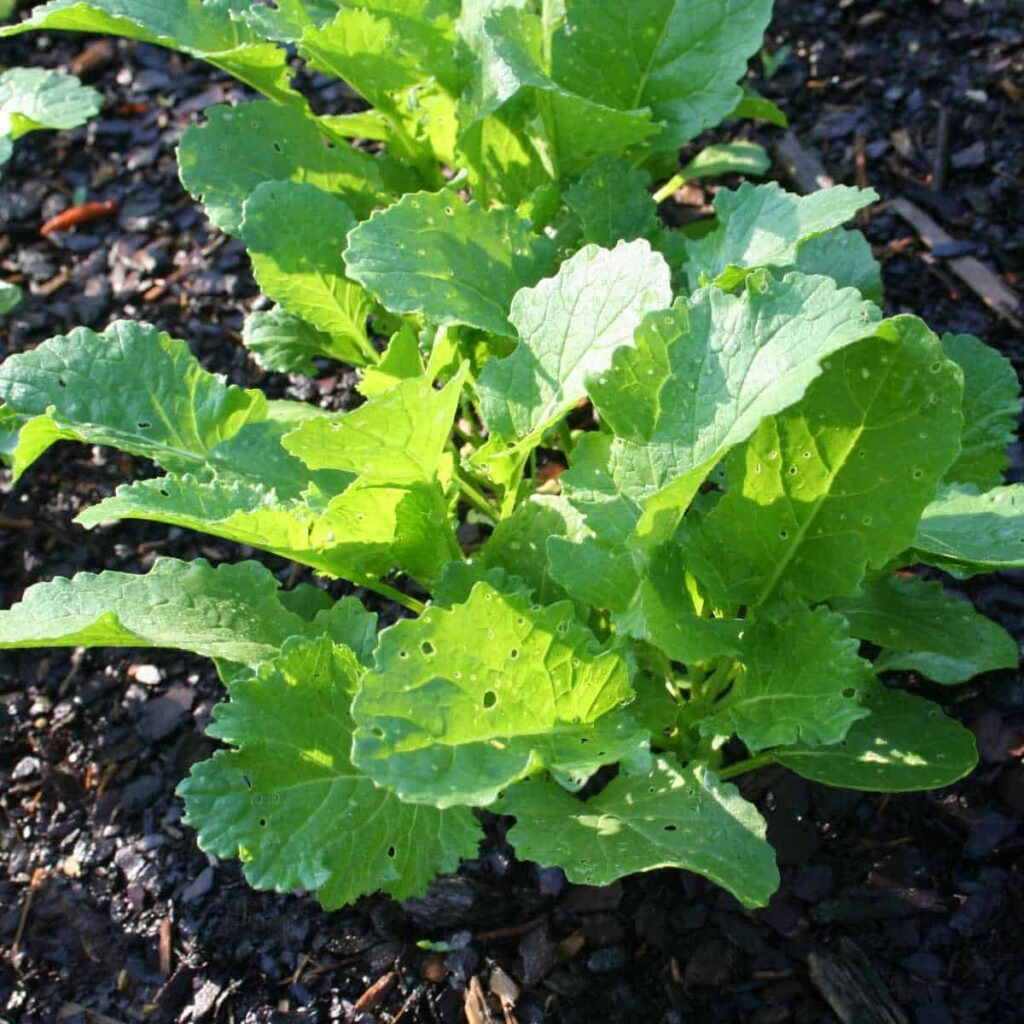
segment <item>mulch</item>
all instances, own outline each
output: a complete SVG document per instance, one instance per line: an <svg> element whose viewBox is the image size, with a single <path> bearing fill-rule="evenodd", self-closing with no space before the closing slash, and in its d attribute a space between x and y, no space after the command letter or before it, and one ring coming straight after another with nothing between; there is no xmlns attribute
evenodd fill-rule
<svg viewBox="0 0 1024 1024"><path fill-rule="evenodd" d="M782 887L767 909L750 914L722 891L685 872L659 871L601 889L568 885L561 873L514 860L499 819L491 819L481 855L418 900L363 899L353 908L325 914L309 896L255 893L235 864L199 852L172 789L214 745L201 733L222 690L208 662L170 652L0 652L0 947L0 1020L76 1023L342 1021L453 1024L473 1012L503 1020L497 995L503 992L519 1023L874 1022L1011 1024L1023 1018L1024 676L1004 671L955 689L913 684L975 730L983 762L972 778L938 793L887 797L827 789L771 768L743 783L765 814L782 870ZM1014 288L1024 273L1024 40L1020 5L1006 0L779 1L767 47L790 50L762 89L784 106L803 145L841 182L870 182L886 200L906 198L929 213L954 240L943 251L930 249L892 208L882 207L863 226L883 261L889 312L917 311L937 330L977 332L1024 369L1022 337L951 272L950 261L971 254ZM0 353L17 352L82 323L99 328L118 317L143 318L190 342L205 365L244 385L338 409L353 403L352 376L329 366L318 380L260 372L238 343L242 317L259 300L243 248L213 231L177 181L173 150L183 128L209 104L242 97L236 86L204 67L151 47L62 36L5 42L4 62L78 68L107 97L103 117L71 133L27 136L0 178L0 276L22 283L29 298L4 324ZM127 523L86 532L70 524L75 512L153 467L109 451L59 445L16 486L0 481L0 602L6 606L36 580L103 568L143 572L158 555L236 559L252 551L154 524ZM1019 638L1024 636L1024 592L1019 574L1000 574L957 587ZM117 200L116 214L40 239L39 225L79 200ZM342 86L313 77L305 82L321 109L342 110L352 99ZM684 219L706 208L711 193L689 188L666 217ZM770 143L779 132L734 126L735 131ZM1024 456L1016 445L1011 479L1024 481ZM269 559L283 580L293 578L290 564Z"/></svg>

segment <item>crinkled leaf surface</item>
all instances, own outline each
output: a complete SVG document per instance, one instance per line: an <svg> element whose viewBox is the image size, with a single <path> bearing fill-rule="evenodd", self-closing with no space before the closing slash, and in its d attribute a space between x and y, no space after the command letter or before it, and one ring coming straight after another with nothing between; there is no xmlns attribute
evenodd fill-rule
<svg viewBox="0 0 1024 1024"><path fill-rule="evenodd" d="M348 232L357 221L345 203L314 185L278 180L259 185L245 202L241 235L251 257L254 275L262 290L286 311L331 336L333 357L354 365L374 364L379 358L367 335L367 320L374 304L363 288L346 278L342 256Z"/></svg>
<svg viewBox="0 0 1024 1024"><path fill-rule="evenodd" d="M1019 659L1018 644L1001 626L977 612L969 602L944 591L941 583L917 578L890 576L864 582L860 594L830 602L831 606L849 621L851 634L882 647L883 651L875 661L876 671L897 670L915 671L937 682L951 684L964 682L979 674L1002 668L1016 668Z"/></svg>
<svg viewBox="0 0 1024 1024"><path fill-rule="evenodd" d="M921 561L944 569L961 578L997 570L1024 568L1024 485L1015 484L994 488L981 494L973 487L949 487L925 508L913 542L914 554Z"/></svg>
<svg viewBox="0 0 1024 1024"><path fill-rule="evenodd" d="M38 68L12 68L0 74L0 136L14 140L29 132L40 129L69 129L80 125L99 112L104 100L96 90L82 85L78 78Z"/></svg>
<svg viewBox="0 0 1024 1024"><path fill-rule="evenodd" d="M792 270L810 275L821 274L831 277L841 288L854 287L868 300L881 305L883 300L883 292L880 263L875 259L870 243L860 231L836 228L800 244Z"/></svg>
<svg viewBox="0 0 1024 1024"><path fill-rule="evenodd" d="M378 212L351 232L345 258L349 276L367 288L389 310L396 313L418 313L438 324L464 324L509 337L515 332L507 320L514 293L535 283L551 269L552 255L549 240L531 234L526 224L509 208L484 209L474 203L465 204L453 193L412 193L387 209Z"/></svg>
<svg viewBox="0 0 1024 1024"><path fill-rule="evenodd" d="M964 424L961 439L961 454L946 474L945 481L950 484L973 485L983 490L1003 484L1003 473L1009 467L1008 447L1015 440L1021 409L1020 383L1013 365L1006 357L974 336L948 334L941 339L946 355L962 368L964 375L964 391L963 402Z"/></svg>
<svg viewBox="0 0 1024 1024"><path fill-rule="evenodd" d="M0 397L20 414L37 418L37 427L23 440L15 457L15 474L19 474L52 443L61 437L110 446L152 459L169 470L188 471L208 462L213 448L236 435L246 425L266 418L267 402L261 391L245 391L202 369L184 342L176 340L146 324L118 320L100 335L84 327L49 340L34 350L7 358L0 369Z"/></svg>
<svg viewBox="0 0 1024 1024"><path fill-rule="evenodd" d="M623 3L618 0L592 0L567 6L565 23L554 34L551 44L553 75L564 88L612 107L621 109L650 108L656 121L664 126L656 145L662 150L673 150L729 115L743 95L737 81L744 76L747 61L759 48L771 15L771 0L657 0L641 3Z"/></svg>
<svg viewBox="0 0 1024 1024"><path fill-rule="evenodd" d="M744 632L740 657L743 669L726 695L698 723L703 735L738 735L752 751L790 743L829 744L841 741L855 721L869 714L858 699L873 678L870 664L858 656L858 641L851 637L844 618L822 606L812 610L801 604L789 604L777 612L758 617Z"/></svg>
<svg viewBox="0 0 1024 1024"><path fill-rule="evenodd" d="M377 787L350 763L352 723L349 707L361 669L351 651L323 640L294 639L288 643L278 658L262 667L256 677L232 684L230 702L216 705L208 732L233 746L196 766L177 791L186 800L186 822L198 829L201 848L220 857L241 856L247 880L256 888L286 892L297 889L315 890L325 909L337 908L381 889L400 899L422 893L437 874L454 870L462 857L473 857L483 832L468 808L440 810L402 803L391 792Z"/></svg>
<svg viewBox="0 0 1024 1024"><path fill-rule="evenodd" d="M285 51L265 41L244 23L231 17L228 5L200 0L53 0L36 6L27 20L0 28L0 39L31 30L61 30L121 36L174 49L206 61L236 77L258 91L282 103L304 104L302 97L291 89Z"/></svg>
<svg viewBox="0 0 1024 1024"><path fill-rule="evenodd" d="M697 872L731 891L747 907L765 906L780 882L773 849L765 840L766 824L754 806L741 797L735 786L723 783L704 765L695 764L682 768L659 757L648 776L618 775L596 796L583 802L548 782L528 781L509 789L494 810L517 817L517 822L507 835L519 858L562 868L573 883L602 886L631 873L673 867Z"/></svg>
<svg viewBox="0 0 1024 1024"><path fill-rule="evenodd" d="M162 557L145 576L108 571L98 574L79 573L72 579L59 578L27 588L22 601L0 614L0 648L59 646L170 647L250 665L274 656L287 637L305 632L304 619L284 608L277 595L278 583L269 570L255 561L213 566L201 559L190 563Z"/></svg>
<svg viewBox="0 0 1024 1024"><path fill-rule="evenodd" d="M653 237L663 226L657 214L657 207L649 191L650 175L621 157L605 157L597 162L566 190L564 197L566 204L579 221L582 242L612 249L618 242Z"/></svg>
<svg viewBox="0 0 1024 1024"><path fill-rule="evenodd" d="M507 785L546 768L568 787L578 788L602 765L623 761L633 770L648 770L647 735L619 708L631 699L630 664L622 648L601 649L593 635L576 621L571 603L534 607L518 592L504 593L481 581L466 602L449 610L432 606L417 620L404 620L382 633L374 670L366 675L352 708L356 723L353 761L380 785L393 787L403 800L445 807L460 804L487 806Z"/></svg>
<svg viewBox="0 0 1024 1024"><path fill-rule="evenodd" d="M518 347L507 358L486 363L477 385L482 414L492 435L517 442L534 441L585 395L585 378L608 368L615 350L632 344L634 332L646 313L669 306L672 299L669 267L644 239L619 243L612 251L589 245L563 264L556 275L516 294L509 317L519 335Z"/></svg>
<svg viewBox="0 0 1024 1024"><path fill-rule="evenodd" d="M692 289L707 281L727 289L735 287L751 269L762 267L788 267L796 263L800 244L842 225L861 209L878 200L875 190L837 186L804 196L788 193L775 183L757 186L746 183L734 191L722 190L716 194L715 207L718 224L710 234L689 244L686 271Z"/></svg>
<svg viewBox="0 0 1024 1024"><path fill-rule="evenodd" d="M939 340L919 319L903 315L878 326L878 336L832 357L826 371L798 405L762 422L750 441L727 460L728 491L696 531L701 546L715 564L720 580L704 579L725 601L755 606L789 586L810 602L855 593L867 567L880 568L912 543L919 519L958 450L962 378L958 367L944 358ZM716 554L728 550L727 560Z"/></svg>
<svg viewBox="0 0 1024 1024"><path fill-rule="evenodd" d="M865 703L871 712L870 716L854 723L842 742L828 746L793 747L773 752L774 759L803 777L832 786L878 792L898 792L936 789L951 784L969 773L978 761L974 735L957 722L946 716L938 705L911 694L875 685L865 697Z"/></svg>
<svg viewBox="0 0 1024 1024"><path fill-rule="evenodd" d="M235 106L219 105L206 109L206 123L185 129L178 151L180 177L186 189L203 204L213 224L233 236L240 233L243 203L262 182L288 181L313 185L343 201L360 219L369 215L376 203L383 200L383 188L379 166L374 158L342 142L331 146L315 120L295 109L265 101L256 101Z"/></svg>
<svg viewBox="0 0 1024 1024"><path fill-rule="evenodd" d="M317 374L317 368L311 360L315 357L336 358L332 337L310 324L276 307L270 310L254 311L248 315L243 326L243 342L260 367L272 372L301 373L312 376Z"/></svg>

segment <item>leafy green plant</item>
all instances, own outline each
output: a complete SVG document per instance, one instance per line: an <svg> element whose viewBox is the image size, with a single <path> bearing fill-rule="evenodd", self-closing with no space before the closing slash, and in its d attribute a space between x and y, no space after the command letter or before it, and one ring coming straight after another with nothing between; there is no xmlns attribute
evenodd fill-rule
<svg viewBox="0 0 1024 1024"><path fill-rule="evenodd" d="M863 236L842 227L875 193L840 187L801 199L773 185L718 192L715 219L687 233L662 225L644 166L691 131L689 93L666 72L616 94L614 40L648 38L642 18L623 27L618 4L548 5L440 5L393 0L325 13L283 0L273 8L203 4L202 13L234 27L234 45L195 36L188 46L224 68L257 66L254 26L335 67L375 102L375 111L341 123L390 143L388 157L321 144L325 127L292 98L218 110L182 141L181 170L218 225L246 241L261 288L280 305L247 325L247 340L264 365L309 370L323 357L362 365L360 407L341 415L236 387L201 368L184 343L144 324L118 322L101 333L78 328L0 366L0 431L16 478L58 440L111 446L157 463L164 475L128 483L77 518L85 528L132 517L181 526L272 552L356 587L339 601L309 583L284 591L265 566L159 560L145 576L107 572L38 584L0 618L0 645L179 647L214 659L229 691L209 730L226 744L179 787L204 850L241 859L254 886L313 890L328 908L377 890L408 897L477 851L480 808L516 818L508 836L520 857L563 867L571 880L601 885L628 873L675 866L705 874L750 907L766 903L779 880L763 819L730 780L770 762L828 784L883 791L930 789L960 779L977 761L972 735L897 678L951 684L1018 663L1015 641L919 566L960 578L1024 563L1024 488L1002 482L1020 399L1010 364L972 336L938 337L916 316L881 317L879 269ZM141 34L138 3L70 4L57 0L31 18L53 28L107 10L95 27ZM640 4L673 41L700 10L755 16L758 4ZM437 170L448 139L474 201L450 184L397 194ZM462 109L469 95L486 111L475 150L440 112ZM383 630L359 596L371 591L402 606L403 618ZM609 50L601 82L583 59L555 60L592 40ZM641 99L658 131L626 142L606 125L633 125ZM499 137L536 155L487 163L485 141ZM185 32L171 24L144 28L158 42ZM453 31L462 42L446 80Z"/></svg>

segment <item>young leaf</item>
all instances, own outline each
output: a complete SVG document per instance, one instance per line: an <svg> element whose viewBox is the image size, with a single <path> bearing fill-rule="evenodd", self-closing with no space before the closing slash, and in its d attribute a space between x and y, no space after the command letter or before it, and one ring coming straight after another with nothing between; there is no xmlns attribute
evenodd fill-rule
<svg viewBox="0 0 1024 1024"><path fill-rule="evenodd" d="M982 673L1017 666L1019 658L1017 642L1000 626L977 612L969 602L945 592L940 582L890 576L864 582L860 594L829 603L849 621L851 634L882 647L883 651L875 661L875 672L895 670L915 671L937 682L948 684L962 683Z"/></svg>
<svg viewBox="0 0 1024 1024"><path fill-rule="evenodd" d="M254 275L263 292L288 312L332 337L331 355L338 360L355 365L374 364L380 359L367 334L367 319L373 308L372 300L360 286L346 279L342 256L348 232L357 221L344 202L313 185L284 181L260 183L244 204L241 235L252 260Z"/></svg>
<svg viewBox="0 0 1024 1024"><path fill-rule="evenodd" d="M728 174L743 174L749 176L760 176L766 173L771 165L771 160L764 148L757 144L743 141L706 146L679 171L679 177L685 182L722 176Z"/></svg>
<svg viewBox="0 0 1024 1024"><path fill-rule="evenodd" d="M304 633L307 627L301 617L285 609L277 595L278 583L268 569L254 561L213 567L203 559L188 563L161 557L146 575L135 575L109 571L98 574L79 573L72 579L59 578L27 588L22 601L0 614L0 649L46 646L63 647L169 647L246 664L255 664L273 657L288 637Z"/></svg>
<svg viewBox="0 0 1024 1024"><path fill-rule="evenodd" d="M379 363L364 370L362 378L356 387L360 394L369 399L375 398L394 388L403 381L422 376L426 373L415 332L410 327L404 327L393 335Z"/></svg>
<svg viewBox="0 0 1024 1024"><path fill-rule="evenodd" d="M198 764L177 790L186 802L186 822L199 830L199 847L219 857L242 857L247 880L256 888L287 892L299 888L314 890L325 909L334 909L380 889L399 899L422 893L437 874L456 869L461 858L474 856L483 831L468 809L439 810L405 804L353 767L349 758L352 724L349 706L361 671L351 651L324 640L293 639L286 644L279 657L262 667L254 678L232 684L230 702L216 705L208 732L234 747Z"/></svg>
<svg viewBox="0 0 1024 1024"><path fill-rule="evenodd" d="M938 705L913 695L876 684L863 698L871 713L868 717L854 723L841 743L829 746L798 746L772 752L773 759L805 778L832 786L876 792L898 792L928 790L949 785L970 773L978 761L975 739L972 733L944 714Z"/></svg>
<svg viewBox="0 0 1024 1024"><path fill-rule="evenodd" d="M300 373L315 376L318 370L312 361L313 357L340 358L333 353L334 345L332 338L309 323L291 315L278 307L263 311L254 311L247 316L243 326L243 342L261 368L273 372Z"/></svg>
<svg viewBox="0 0 1024 1024"><path fill-rule="evenodd" d="M507 317L514 293L537 282L551 267L551 247L547 239L531 235L526 224L509 208L484 209L474 203L465 204L452 193L413 193L352 230L344 256L349 276L367 288L389 310L396 313L421 313L428 321L443 325L464 324L509 337L514 333Z"/></svg>
<svg viewBox="0 0 1024 1024"><path fill-rule="evenodd" d="M973 487L954 487L946 489L924 509L913 545L915 557L928 564L937 566L960 578L1006 569L1024 568L1024 485L1014 484L995 488L981 494Z"/></svg>
<svg viewBox="0 0 1024 1024"><path fill-rule="evenodd" d="M356 729L352 760L379 785L393 787L402 800L445 807L461 804L485 806L493 802L504 787L543 769L550 771L563 785L578 789L601 765L624 761L632 770L646 771L649 760L646 734L618 709L632 697L629 662L621 649L600 647L591 633L576 621L570 603L533 608L520 593L502 593L483 581L475 586L467 602L448 610L432 606L420 619L403 621L381 634L375 669L366 675L353 705Z"/></svg>
<svg viewBox="0 0 1024 1024"><path fill-rule="evenodd" d="M564 263L555 276L516 294L509 316L519 335L519 345L508 358L487 362L477 384L482 414L492 436L524 445L533 444L585 395L584 380L607 369L617 348L632 345L634 332L646 313L669 306L672 298L669 267L645 240L637 240L606 251L590 245Z"/></svg>
<svg viewBox="0 0 1024 1024"><path fill-rule="evenodd" d="M494 808L498 813L516 816L517 822L507 835L518 856L548 866L561 866L572 883L604 886L628 874L672 866L693 871L728 889L747 907L764 906L780 884L773 849L765 840L766 824L754 806L743 799L733 785L722 783L706 766L695 764L682 768L660 757L649 776L619 774L596 796L582 802L550 783L530 780L510 788Z"/></svg>
<svg viewBox="0 0 1024 1024"><path fill-rule="evenodd" d="M237 236L241 228L243 203L262 182L298 181L319 188L344 202L360 218L365 218L385 195L379 164L373 157L345 143L330 145L316 120L294 109L265 101L256 101L235 106L219 105L206 109L206 124L189 126L183 134L178 152L179 173L184 187L204 205L211 222L225 232Z"/></svg>
<svg viewBox="0 0 1024 1024"><path fill-rule="evenodd" d="M846 620L822 606L812 610L801 604L790 604L754 620L744 633L740 655L743 668L731 688L697 723L703 735L738 735L752 751L798 742L814 745L830 745L843 739L853 723L869 713L858 700L873 678L870 664L858 656L858 642L850 636Z"/></svg>
<svg viewBox="0 0 1024 1024"><path fill-rule="evenodd" d="M725 584L720 600L756 606L788 587L810 602L855 593L867 567L880 568L912 543L918 522L946 469L956 457L961 424L960 401L962 383L959 368L944 358L939 339L918 319L903 315L878 326L876 337L833 357L824 375L810 387L802 403L762 423L744 449L736 451L727 462L728 491L696 531L704 551L730 551L729 559L715 558Z"/></svg>
<svg viewBox="0 0 1024 1024"><path fill-rule="evenodd" d="M965 422L961 438L961 455L946 474L945 481L950 484L973 485L983 490L1003 484L1003 473L1010 466L1006 448L1015 440L1017 425L1021 410L1020 383L1012 363L997 351L972 335L958 335L946 334L942 340L946 356L960 365L964 373L963 413Z"/></svg>
<svg viewBox="0 0 1024 1024"><path fill-rule="evenodd" d="M266 419L267 401L262 393L226 385L223 379L203 370L182 341L175 340L150 325L118 320L100 335L84 327L50 340L31 351L9 357L0 368L0 397L21 415L35 417L24 429L13 463L16 477L54 442L63 438L104 445L153 459L166 469L185 472L207 464L213 447L233 437L247 424ZM125 381L137 381L137 386L125 387Z"/></svg>
<svg viewBox="0 0 1024 1024"><path fill-rule="evenodd" d="M631 4L613 0L591 0L587 3L567 5L565 24L554 34L551 44L554 77L567 89L619 109L650 108L663 129L655 144L659 151L673 151L728 115L743 95L737 81L744 75L748 58L758 50L771 16L772 0L659 0L653 3Z"/></svg>
<svg viewBox="0 0 1024 1024"><path fill-rule="evenodd" d="M734 191L720 190L714 199L718 225L710 234L689 244L686 269L690 287L696 289L707 281L729 291L740 283L752 269L763 267L791 267L797 262L799 245L846 223L859 210L878 200L875 190L838 186L818 191L808 196L798 196L784 191L775 183L759 186L746 183Z"/></svg>
<svg viewBox="0 0 1024 1024"><path fill-rule="evenodd" d="M41 129L63 130L73 128L86 122L102 108L103 98L96 90L82 85L78 78L36 68L12 68L0 74L0 164L10 156L11 143L27 133Z"/></svg>
<svg viewBox="0 0 1024 1024"><path fill-rule="evenodd" d="M582 242L612 249L618 242L653 237L662 227L654 200L649 191L651 176L621 157L606 157L594 163L565 193L565 203L579 221Z"/></svg>
<svg viewBox="0 0 1024 1024"><path fill-rule="evenodd" d="M57 30L114 35L175 49L212 64L279 103L304 105L302 97L290 88L286 52L263 40L245 24L231 17L227 4L188 0L51 0L35 7L27 20L0 28L0 39L32 30Z"/></svg>

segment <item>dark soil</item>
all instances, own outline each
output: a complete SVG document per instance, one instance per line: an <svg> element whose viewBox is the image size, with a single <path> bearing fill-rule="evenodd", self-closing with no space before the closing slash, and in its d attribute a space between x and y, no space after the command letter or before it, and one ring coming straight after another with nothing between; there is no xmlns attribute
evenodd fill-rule
<svg viewBox="0 0 1024 1024"><path fill-rule="evenodd" d="M213 749L201 731L222 691L209 663L169 652L52 651L0 654L2 833L0 837L0 1019L79 1022L460 1021L470 979L493 986L503 970L520 989L514 1019L527 1022L821 1022L826 1021L1009 1024L1023 1019L1024 676L1004 672L961 688L927 692L976 731L983 762L972 778L943 792L889 798L831 790L778 771L761 772L745 784L767 817L782 869L782 888L767 910L750 914L714 886L684 872L660 871L601 890L567 885L560 873L513 861L496 821L480 856L421 900L399 905L380 897L328 915L309 896L260 894L247 888L236 862L221 863L198 850L172 791L192 763ZM918 311L939 331L973 330L1024 367L1022 339L950 275L944 260L970 250L1016 285L1024 269L1024 11L1007 0L780 1L768 48L793 48L765 90L785 106L800 137L820 152L837 181L855 181L858 151L869 181L888 199L904 195L925 208L962 244L953 252L932 255L891 211L876 214L865 228L883 259L890 311ZM261 374L237 342L242 316L257 296L242 247L212 231L177 181L173 148L182 128L206 106L241 94L211 70L150 47L115 44L88 76L108 99L103 118L73 133L28 136L0 179L0 276L21 281L30 297L5 323L2 350L16 352L81 323L101 328L117 317L144 318L189 341L205 364L240 383L338 408L351 400L351 379L332 370L318 380ZM231 560L251 553L174 529L131 523L88 533L70 524L74 513L150 467L108 452L61 445L16 486L0 483L0 603L8 605L33 581L88 569L145 570L158 554ZM1022 578L1006 574L967 587L981 609L1024 637ZM66 36L4 44L3 62L67 67L91 41ZM117 216L41 241L37 228L77 196L120 201ZM941 189L932 188L942 108L951 130ZM860 999L836 1011L835 977L859 978ZM345 91L314 80L308 83L324 108L340 109ZM355 1001L379 981L384 994L369 1011L356 1014ZM425 938L448 945L440 953L416 946ZM290 581L293 567L278 560L272 567ZM1019 449L1012 478L1024 478Z"/></svg>

